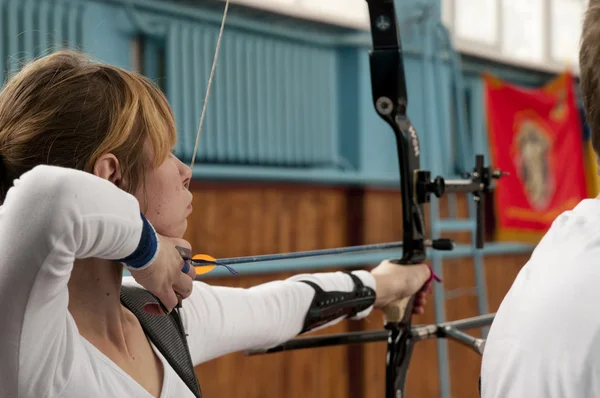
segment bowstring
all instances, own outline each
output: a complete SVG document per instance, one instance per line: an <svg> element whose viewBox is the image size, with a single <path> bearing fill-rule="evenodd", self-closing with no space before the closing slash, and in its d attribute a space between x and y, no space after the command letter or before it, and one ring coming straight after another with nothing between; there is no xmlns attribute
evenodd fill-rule
<svg viewBox="0 0 600 398"><path fill-rule="evenodd" d="M215 53L208 82L207 89L201 115L195 143L191 161L190 168L193 169L194 164L202 130L206 113L207 106L213 80L217 62L222 39L223 32L229 6L230 0L226 0L225 6L220 29L217 41Z"/></svg>

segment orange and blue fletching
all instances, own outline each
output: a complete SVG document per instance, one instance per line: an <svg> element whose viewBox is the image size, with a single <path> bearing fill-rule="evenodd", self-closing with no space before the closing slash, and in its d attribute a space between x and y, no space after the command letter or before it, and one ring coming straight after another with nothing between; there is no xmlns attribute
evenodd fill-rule
<svg viewBox="0 0 600 398"><path fill-rule="evenodd" d="M204 274L210 272L217 266L216 259L211 256L204 254L197 254L192 257L192 264L194 267L197 275Z"/></svg>

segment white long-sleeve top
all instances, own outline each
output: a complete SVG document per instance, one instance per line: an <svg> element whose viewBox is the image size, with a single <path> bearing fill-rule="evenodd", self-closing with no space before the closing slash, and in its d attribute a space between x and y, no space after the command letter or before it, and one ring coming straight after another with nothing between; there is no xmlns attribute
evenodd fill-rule
<svg viewBox="0 0 600 398"><path fill-rule="evenodd" d="M68 310L69 296L67 286L75 258L95 257L114 260L124 258L133 253L140 241L143 226L138 200L105 180L77 170L47 166L38 166L15 181L0 209L0 369L0 398L27 398L59 397L63 398L150 397L149 393L83 337ZM306 314L314 295L314 289L296 279L312 280L325 290L350 291L354 288L351 278L343 273L322 273L296 276L284 281L271 282L248 289L211 286L196 280L191 297L184 301L180 314L187 332L191 357L195 365L228 353L249 349L271 347L296 336L301 330ZM153 347L165 370L161 397L192 397L191 393L160 353ZM355 271L365 285L375 288L374 278L367 271ZM366 317L373 307L358 314L357 318ZM133 278L124 278L124 284L134 284Z"/></svg>
<svg viewBox="0 0 600 398"><path fill-rule="evenodd" d="M579 203L575 208L560 215L537 246L530 259L523 267L500 305L488 335L482 360L481 378L482 382L482 398L587 398L600 397L600 318L599 314L600 294L600 199L586 199Z"/></svg>

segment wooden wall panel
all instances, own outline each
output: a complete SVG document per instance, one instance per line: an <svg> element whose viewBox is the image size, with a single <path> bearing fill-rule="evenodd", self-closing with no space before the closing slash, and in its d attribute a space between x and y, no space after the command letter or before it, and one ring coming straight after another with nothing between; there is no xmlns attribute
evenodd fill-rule
<svg viewBox="0 0 600 398"><path fill-rule="evenodd" d="M477 297L473 293L475 282L474 269L472 259L468 258L444 260L444 278L443 283L447 298L445 303L446 319L452 320L478 316ZM449 340L447 344L452 397L475 398L479 397L477 386L477 382L480 369L481 356L456 342ZM467 332L473 335L480 336L480 330L475 329Z"/></svg>
<svg viewBox="0 0 600 398"><path fill-rule="evenodd" d="M194 194L194 211L191 216L186 237L197 252L205 252L217 257L263 254L343 246L347 244L347 206L346 193L342 190L330 188L307 190L300 187L224 184L202 184L194 183L192 187ZM205 397L236 397L259 398L282 397L349 398L348 347L331 347L324 349L314 349L247 357L244 353L231 354L208 362L198 367L197 371ZM291 273L275 273L266 275L214 278L208 278L206 283L223 286L248 287L289 277ZM344 323L314 334L343 332L348 331L348 323ZM238 269L243 275L243 264Z"/></svg>
<svg viewBox="0 0 600 398"><path fill-rule="evenodd" d="M196 251L224 257L306 250L397 240L402 236L400 197L397 191L375 190L361 191L330 187L248 184L193 184L194 209L186 236ZM230 397L269 398L290 397L375 398L384 396L386 342L323 348L248 357L241 353L231 354L198 366L197 371L206 397ZM474 294L475 280L472 259L445 260L443 286L448 297L445 308L447 319L458 319L477 315L477 299ZM440 396L436 340L421 341L415 346L407 383L407 397L436 398ZM454 342L448 342L452 397L463 398L477 397L477 381L481 357ZM528 256L500 256L486 257L485 268L490 311L495 311ZM266 275L208 278L207 282L215 285L248 287L274 280L284 279L292 274L276 270ZM382 313L375 311L364 321L346 321L317 334L380 329L383 324ZM413 324L434 323L435 317L432 296L423 315L414 317ZM467 208L465 198L459 198L459 217L467 217ZM471 239L468 233L457 233L447 236L466 243ZM448 215L448 207L444 198L440 203L440 214ZM471 330L472 334L479 335L479 330Z"/></svg>
<svg viewBox="0 0 600 398"><path fill-rule="evenodd" d="M218 257L251 255L334 247L345 244L348 227L346 221L347 210L345 192L335 188L303 189L299 187L226 184L199 184L195 182L192 186L194 211L189 218L189 226L185 237L190 241L197 252L205 252Z"/></svg>

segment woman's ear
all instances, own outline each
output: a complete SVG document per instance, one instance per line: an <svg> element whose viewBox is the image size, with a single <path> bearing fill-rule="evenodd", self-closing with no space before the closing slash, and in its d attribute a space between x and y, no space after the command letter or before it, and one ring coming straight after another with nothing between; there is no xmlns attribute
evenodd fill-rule
<svg viewBox="0 0 600 398"><path fill-rule="evenodd" d="M109 153L101 156L95 163L93 169L93 174L101 178L103 178L111 182L117 186L121 188L122 180L122 175L120 165L118 159L113 154Z"/></svg>

